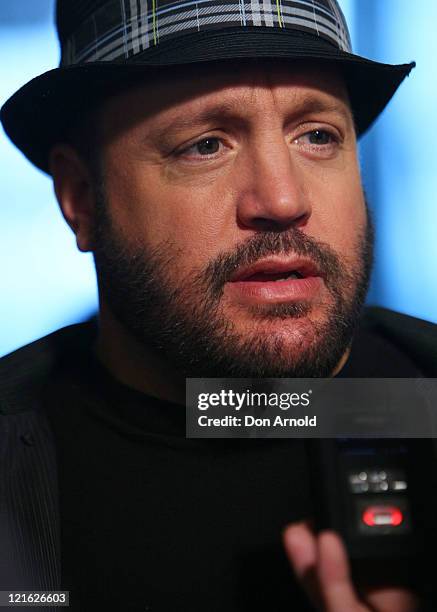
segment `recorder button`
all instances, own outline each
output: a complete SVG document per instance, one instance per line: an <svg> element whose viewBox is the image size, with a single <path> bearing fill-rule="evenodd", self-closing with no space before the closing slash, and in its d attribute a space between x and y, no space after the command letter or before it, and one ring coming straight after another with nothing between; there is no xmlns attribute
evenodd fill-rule
<svg viewBox="0 0 437 612"><path fill-rule="evenodd" d="M398 527L403 521L403 515L400 509L395 506L388 506L381 505L377 506L370 506L365 509L362 515L362 522L369 527L379 527L383 526Z"/></svg>

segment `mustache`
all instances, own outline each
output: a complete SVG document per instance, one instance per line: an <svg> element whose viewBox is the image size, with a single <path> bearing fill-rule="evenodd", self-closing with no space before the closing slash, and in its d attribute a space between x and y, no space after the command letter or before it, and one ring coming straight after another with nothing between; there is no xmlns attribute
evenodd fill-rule
<svg viewBox="0 0 437 612"><path fill-rule="evenodd" d="M338 288L338 282L341 278L343 282L349 281L349 275L336 252L327 244L310 237L297 228L293 228L280 233L274 231L255 234L229 252L222 253L211 262L202 273L200 280L207 284L215 298L220 298L223 292L224 286L231 278L235 271L241 267L251 265L268 256L279 255L303 257L312 261L324 275L328 289Z"/></svg>

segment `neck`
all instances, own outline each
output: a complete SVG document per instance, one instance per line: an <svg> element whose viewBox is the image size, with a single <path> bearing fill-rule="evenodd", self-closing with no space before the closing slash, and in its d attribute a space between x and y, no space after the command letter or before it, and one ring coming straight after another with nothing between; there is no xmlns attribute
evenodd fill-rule
<svg viewBox="0 0 437 612"><path fill-rule="evenodd" d="M99 317L99 332L94 348L96 354L100 361L112 375L116 379L125 385L151 396L185 406L185 377L173 369L166 360L156 353L146 348L125 329L114 316L106 304L101 302ZM350 346L345 352L331 375L336 376L344 366L350 356Z"/></svg>
<svg viewBox="0 0 437 612"><path fill-rule="evenodd" d="M185 379L172 369L167 362L154 352L147 349L130 334L118 321L106 305L101 303L99 317L99 330L94 349L100 361L116 379L125 385L151 396L185 406Z"/></svg>
<svg viewBox="0 0 437 612"><path fill-rule="evenodd" d="M346 350L332 374L333 377L337 376L340 371L342 370L348 359L350 355L351 350L351 346L349 344L349 346Z"/></svg>

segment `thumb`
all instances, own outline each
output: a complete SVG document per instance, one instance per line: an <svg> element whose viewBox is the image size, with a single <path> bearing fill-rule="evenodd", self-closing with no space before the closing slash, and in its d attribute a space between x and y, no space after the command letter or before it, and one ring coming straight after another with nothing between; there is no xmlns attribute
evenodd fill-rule
<svg viewBox="0 0 437 612"><path fill-rule="evenodd" d="M318 540L318 573L319 587L326 612L368 612L369 609L360 601L355 590L351 579L349 563L346 551L343 543L339 536L333 532L325 531L320 534Z"/></svg>

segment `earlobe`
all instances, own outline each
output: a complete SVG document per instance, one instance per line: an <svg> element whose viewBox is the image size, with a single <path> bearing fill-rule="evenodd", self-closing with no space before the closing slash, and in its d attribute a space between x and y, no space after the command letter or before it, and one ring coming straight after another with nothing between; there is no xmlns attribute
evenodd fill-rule
<svg viewBox="0 0 437 612"><path fill-rule="evenodd" d="M92 177L86 164L80 157L73 147L64 144L54 145L50 153L49 166L57 199L64 218L76 236L76 241L79 251L86 252L93 249L92 241L94 220L95 201Z"/></svg>

